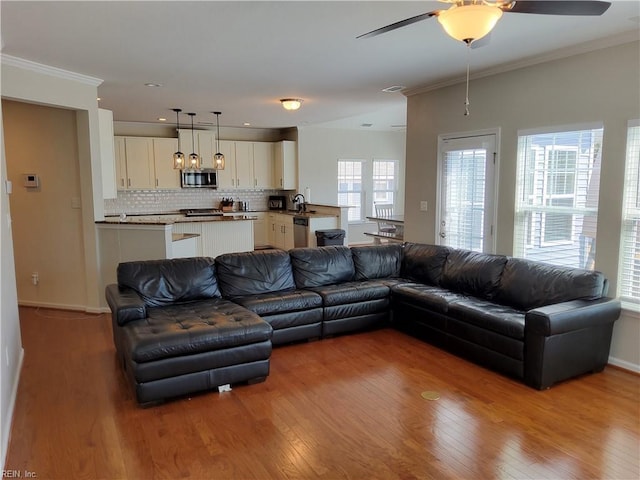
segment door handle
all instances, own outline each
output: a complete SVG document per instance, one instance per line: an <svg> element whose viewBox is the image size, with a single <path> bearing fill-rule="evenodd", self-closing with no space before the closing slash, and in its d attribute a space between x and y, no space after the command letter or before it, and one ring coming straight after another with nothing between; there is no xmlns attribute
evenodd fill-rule
<svg viewBox="0 0 640 480"><path fill-rule="evenodd" d="M446 234L443 232L442 232L438 235L442 238L446 238Z"/></svg>

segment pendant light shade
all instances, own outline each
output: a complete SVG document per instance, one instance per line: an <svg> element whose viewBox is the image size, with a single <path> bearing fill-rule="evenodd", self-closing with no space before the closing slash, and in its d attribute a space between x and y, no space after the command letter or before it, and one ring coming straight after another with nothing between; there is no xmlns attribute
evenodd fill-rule
<svg viewBox="0 0 640 480"><path fill-rule="evenodd" d="M225 159L224 155L220 152L219 141L220 137L219 124L219 116L222 112L212 112L216 117L217 130L216 141L216 148L217 152L213 158L213 165L216 170L224 170L225 166Z"/></svg>
<svg viewBox="0 0 640 480"><path fill-rule="evenodd" d="M185 157L181 150L180 146L179 125L179 113L183 110L176 108L172 109L176 114L176 124L178 132L178 149L173 155L173 168L179 170L183 169L185 166Z"/></svg>
<svg viewBox="0 0 640 480"><path fill-rule="evenodd" d="M191 125L192 147L192 152L189 156L189 163L188 168L193 169L200 169L200 157L195 151L194 129L193 124L193 117L197 114L193 113L187 113L191 118Z"/></svg>

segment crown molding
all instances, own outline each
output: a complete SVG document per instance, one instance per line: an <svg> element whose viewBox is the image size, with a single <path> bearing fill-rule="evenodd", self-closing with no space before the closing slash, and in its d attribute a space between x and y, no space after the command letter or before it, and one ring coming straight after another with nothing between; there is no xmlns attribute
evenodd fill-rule
<svg viewBox="0 0 640 480"><path fill-rule="evenodd" d="M0 54L0 58L1 64L15 67L55 77L78 82L92 86L97 87L103 83L103 80L98 78L85 75L54 67L38 63L25 59L4 54Z"/></svg>
<svg viewBox="0 0 640 480"><path fill-rule="evenodd" d="M562 59L623 44L640 41L640 31L636 29L613 36L602 38L560 49L544 54L530 57L483 70L475 73L469 77L473 80L491 76L539 64ZM401 91L407 97L432 91L442 88L462 83L467 79L464 75L439 82L408 89Z"/></svg>

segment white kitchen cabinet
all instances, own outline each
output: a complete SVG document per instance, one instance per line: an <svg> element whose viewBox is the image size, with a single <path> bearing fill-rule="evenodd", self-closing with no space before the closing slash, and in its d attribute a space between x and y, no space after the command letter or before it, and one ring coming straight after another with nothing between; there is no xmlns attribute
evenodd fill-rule
<svg viewBox="0 0 640 480"><path fill-rule="evenodd" d="M177 150L177 139L171 138L152 138L153 146L154 166L155 176L155 187L159 189L181 189L180 175L180 171L173 168L173 155Z"/></svg>
<svg viewBox="0 0 640 480"><path fill-rule="evenodd" d="M104 199L108 199L117 198L117 186L115 150L113 127L113 115L110 110L102 109L98 109L98 114L100 155L102 179L102 194Z"/></svg>
<svg viewBox="0 0 640 480"><path fill-rule="evenodd" d="M295 141L281 141L274 144L274 175L273 184L275 188L287 190L297 190L297 145Z"/></svg>
<svg viewBox="0 0 640 480"><path fill-rule="evenodd" d="M201 168L213 168L213 157L216 153L216 139L214 131L202 130L193 130L193 142L191 129L180 129L178 133L180 140L180 147L185 156L187 164L186 167L188 167L188 158L191 153L196 153L200 156L201 162Z"/></svg>
<svg viewBox="0 0 640 480"><path fill-rule="evenodd" d="M235 161L236 179L235 188L246 189L254 188L253 159L253 142L235 141Z"/></svg>
<svg viewBox="0 0 640 480"><path fill-rule="evenodd" d="M127 187L127 171L126 164L125 141L125 137L114 137L114 151L116 174L116 182L118 190L125 190Z"/></svg>
<svg viewBox="0 0 640 480"><path fill-rule="evenodd" d="M235 142L220 140L220 152L225 156L225 168L222 170L217 170L217 178L218 188L223 189L230 189L235 188L236 175L235 162Z"/></svg>
<svg viewBox="0 0 640 480"><path fill-rule="evenodd" d="M275 183L274 178L274 161L275 157L274 152L274 144L271 142L252 142L253 154L253 178L254 182L253 187L262 189L269 188L273 188Z"/></svg>
<svg viewBox="0 0 640 480"><path fill-rule="evenodd" d="M288 250L294 247L294 240L293 219L293 215L270 213L268 222L269 236L270 243L273 247Z"/></svg>
<svg viewBox="0 0 640 480"><path fill-rule="evenodd" d="M254 245L257 247L262 247L267 246L271 244L269 240L268 231L268 224L267 213L261 212L256 212L254 213L250 213L250 215L254 215L258 218L253 222L254 228Z"/></svg>
<svg viewBox="0 0 640 480"><path fill-rule="evenodd" d="M155 188L155 177L153 155L153 143L152 138L138 137L125 137L126 179L126 188L139 190Z"/></svg>

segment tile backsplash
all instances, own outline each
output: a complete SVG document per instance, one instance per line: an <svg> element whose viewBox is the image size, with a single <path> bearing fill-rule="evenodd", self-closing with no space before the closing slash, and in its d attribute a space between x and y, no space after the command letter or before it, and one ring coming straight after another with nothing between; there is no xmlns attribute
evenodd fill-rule
<svg viewBox="0 0 640 480"><path fill-rule="evenodd" d="M183 189L179 190L141 190L119 191L117 199L106 199L104 206L106 216L124 213L129 215L134 214L157 214L191 208L218 208L222 198L231 198L235 201L241 201L248 202L249 210L262 211L267 210L267 202L269 195L293 194L293 191L270 190L232 190L198 189Z"/></svg>

